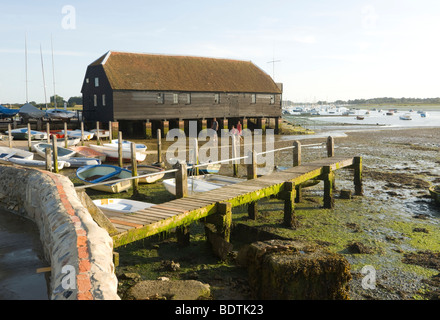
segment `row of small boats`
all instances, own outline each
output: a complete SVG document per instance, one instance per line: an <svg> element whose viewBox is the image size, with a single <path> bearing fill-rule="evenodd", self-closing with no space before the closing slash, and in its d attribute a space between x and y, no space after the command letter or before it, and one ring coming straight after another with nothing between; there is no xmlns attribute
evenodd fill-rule
<svg viewBox="0 0 440 320"><path fill-rule="evenodd" d="M95 129L88 131L82 131L78 129L74 130L53 130L48 133L55 136L58 138L63 138L67 135L68 138L72 138L81 140L81 135L85 141L90 140L97 136L99 130ZM10 131L12 138L18 140L27 140L30 134L31 140L43 140L47 139L47 132L32 130L29 131L28 128L18 128ZM100 129L99 132L99 136L102 138L109 136L109 131ZM9 131L6 131L6 134L9 134Z"/></svg>

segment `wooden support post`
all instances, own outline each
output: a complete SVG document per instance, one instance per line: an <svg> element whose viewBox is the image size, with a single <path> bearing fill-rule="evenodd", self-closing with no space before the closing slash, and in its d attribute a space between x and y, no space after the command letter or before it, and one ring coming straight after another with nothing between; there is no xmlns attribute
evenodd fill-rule
<svg viewBox="0 0 440 320"><path fill-rule="evenodd" d="M64 144L66 149L68 146L68 141L67 126L67 122L64 122Z"/></svg>
<svg viewBox="0 0 440 320"><path fill-rule="evenodd" d="M248 205L248 218L252 220L256 220L257 219L258 211L257 201L253 201L255 202L249 202Z"/></svg>
<svg viewBox="0 0 440 320"><path fill-rule="evenodd" d="M148 118L145 123L145 139L151 139L152 137L152 124L149 120Z"/></svg>
<svg viewBox="0 0 440 320"><path fill-rule="evenodd" d="M100 145L101 144L100 140L99 121L97 121L96 124L96 133L97 145Z"/></svg>
<svg viewBox="0 0 440 320"><path fill-rule="evenodd" d="M11 128L11 124L8 124L8 142L9 148L12 148L12 135Z"/></svg>
<svg viewBox="0 0 440 320"><path fill-rule="evenodd" d="M293 149L293 167L300 166L301 164L301 145L300 141L295 140L293 143L294 148Z"/></svg>
<svg viewBox="0 0 440 320"><path fill-rule="evenodd" d="M183 130L181 131L185 132L185 121L181 119L179 119L178 122L178 126L179 130Z"/></svg>
<svg viewBox="0 0 440 320"><path fill-rule="evenodd" d="M133 142L130 143L131 151L131 165L132 177L134 177L138 175L137 169L136 150L136 144ZM132 182L133 190L133 194L138 194L138 179L133 179Z"/></svg>
<svg viewBox="0 0 440 320"><path fill-rule="evenodd" d="M176 228L176 236L178 244L181 247L186 247L190 245L190 231L189 226L180 226Z"/></svg>
<svg viewBox="0 0 440 320"><path fill-rule="evenodd" d="M52 147L53 161L53 165L54 171L55 173L59 173L58 164L57 139L55 135L53 136L52 137Z"/></svg>
<svg viewBox="0 0 440 320"><path fill-rule="evenodd" d="M228 120L227 118L223 118L223 122L222 129L227 130L229 130L228 124ZM221 130L218 131L221 132Z"/></svg>
<svg viewBox="0 0 440 320"><path fill-rule="evenodd" d="M31 144L31 137L32 139L31 130L31 126L29 122L28 122L27 126L28 132L28 147L29 151L32 151Z"/></svg>
<svg viewBox="0 0 440 320"><path fill-rule="evenodd" d="M233 246L230 242L231 231L232 217L232 205L228 201L223 203L217 203L217 212L211 215L206 218L205 231L207 239L211 244L213 250L216 255L222 260L226 259Z"/></svg>
<svg viewBox="0 0 440 320"><path fill-rule="evenodd" d="M163 132L163 136L166 137L169 130L169 121L165 120L163 121L162 122Z"/></svg>
<svg viewBox="0 0 440 320"><path fill-rule="evenodd" d="M242 129L246 129L248 128L248 124L247 119L245 116L242 120Z"/></svg>
<svg viewBox="0 0 440 320"><path fill-rule="evenodd" d="M46 124L47 143L50 143L50 125L48 121Z"/></svg>
<svg viewBox="0 0 440 320"><path fill-rule="evenodd" d="M249 152L249 156L251 159L251 164L250 162L247 166L247 179L249 180L258 178L257 177L257 155L254 149L253 151Z"/></svg>
<svg viewBox="0 0 440 320"><path fill-rule="evenodd" d="M331 136L330 135L327 139L327 153L328 157L333 157L334 155L334 138Z"/></svg>
<svg viewBox="0 0 440 320"><path fill-rule="evenodd" d="M109 134L108 138L111 143L112 137L112 123L113 122L109 121L108 128Z"/></svg>
<svg viewBox="0 0 440 320"><path fill-rule="evenodd" d="M188 195L188 191L187 170L187 166L185 162L180 163L179 161L178 164L178 170L175 175L175 180L176 198L182 198L187 196Z"/></svg>
<svg viewBox="0 0 440 320"><path fill-rule="evenodd" d="M207 121L206 119L202 119L201 122L201 129L203 130L207 129Z"/></svg>
<svg viewBox="0 0 440 320"><path fill-rule="evenodd" d="M334 188L334 174L332 171L330 166L324 166L323 168L324 174L323 172L324 190L324 208L331 209L335 208L334 207L334 198L333 194Z"/></svg>
<svg viewBox="0 0 440 320"><path fill-rule="evenodd" d="M363 196L362 174L362 157L355 157L353 167L354 165L354 179L355 195Z"/></svg>
<svg viewBox="0 0 440 320"><path fill-rule="evenodd" d="M111 139L118 139L119 129L119 123L116 121L112 121L111 124L112 128L111 126L111 132L112 134Z"/></svg>
<svg viewBox="0 0 440 320"><path fill-rule="evenodd" d="M80 125L81 133L81 146L84 146L84 123L82 120Z"/></svg>
<svg viewBox="0 0 440 320"><path fill-rule="evenodd" d="M123 154L122 137L122 133L120 130L118 133L118 161L119 167L123 168Z"/></svg>
<svg viewBox="0 0 440 320"><path fill-rule="evenodd" d="M50 148L46 148L45 151L45 168L46 170L51 172L52 170L52 161L51 157L52 157L51 153L51 149ZM50 140L50 138L48 139ZM50 141L48 142L50 143Z"/></svg>
<svg viewBox="0 0 440 320"><path fill-rule="evenodd" d="M297 228L298 224L298 222L295 214L294 205L295 207L296 190L295 183L294 183L290 181L284 183L284 210L283 225L288 228Z"/></svg>
<svg viewBox="0 0 440 320"><path fill-rule="evenodd" d="M281 131L282 118L280 117L276 117L275 120L275 128L274 133L276 134L280 134L282 130Z"/></svg>

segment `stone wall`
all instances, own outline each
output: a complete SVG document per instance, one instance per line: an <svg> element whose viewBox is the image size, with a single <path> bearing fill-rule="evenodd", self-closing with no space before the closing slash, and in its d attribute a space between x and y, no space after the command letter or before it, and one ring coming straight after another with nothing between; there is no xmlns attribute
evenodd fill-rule
<svg viewBox="0 0 440 320"><path fill-rule="evenodd" d="M44 248L46 260L51 262L50 299L55 300L89 300L120 299L117 293L118 282L114 273L113 254L113 244L108 232L98 226L79 199L72 183L67 177L45 171L20 167L0 165L0 207L14 213L27 217L36 223L40 232L40 238Z"/></svg>

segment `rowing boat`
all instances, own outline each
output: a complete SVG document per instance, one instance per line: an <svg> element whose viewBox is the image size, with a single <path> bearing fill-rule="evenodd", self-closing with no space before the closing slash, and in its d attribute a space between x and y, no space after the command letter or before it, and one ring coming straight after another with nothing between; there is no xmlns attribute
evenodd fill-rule
<svg viewBox="0 0 440 320"><path fill-rule="evenodd" d="M94 184L102 182L109 182L106 184L91 186L90 188L101 191L113 193L117 193L128 190L132 185L131 180L128 180L116 182L112 182L112 180L122 179L131 177L132 175L131 171L116 166L110 165L102 164L100 165L93 165L80 167L76 172L77 177L81 180L86 184Z"/></svg>
<svg viewBox="0 0 440 320"><path fill-rule="evenodd" d="M148 184L153 183L163 178L164 176L164 172L163 174L164 169L156 166L142 165L138 165L137 168L137 172L138 176L150 174L154 173L158 173L157 174L150 176L139 178L138 182L141 183L146 183ZM130 165L125 169L132 170Z"/></svg>
<svg viewBox="0 0 440 320"><path fill-rule="evenodd" d="M99 199L93 200L93 203L99 208L106 214L111 213L123 214L135 212L144 209L149 208L155 204L145 202L137 201L129 199L109 198L107 199Z"/></svg>
<svg viewBox="0 0 440 320"><path fill-rule="evenodd" d="M212 174L204 174L206 175L195 176L191 176L187 178L188 184L188 194L204 192L216 189L225 186L245 181L245 179L238 178ZM173 178L163 180L163 183L167 191L174 195L176 194L175 178Z"/></svg>
<svg viewBox="0 0 440 320"><path fill-rule="evenodd" d="M52 144L46 143L37 143L32 146L32 147L36 152L39 155L44 158L46 157L46 149L48 148L53 151L53 147ZM72 157L76 154L76 152L72 150L57 146L57 151L58 159L61 160L66 160Z"/></svg>

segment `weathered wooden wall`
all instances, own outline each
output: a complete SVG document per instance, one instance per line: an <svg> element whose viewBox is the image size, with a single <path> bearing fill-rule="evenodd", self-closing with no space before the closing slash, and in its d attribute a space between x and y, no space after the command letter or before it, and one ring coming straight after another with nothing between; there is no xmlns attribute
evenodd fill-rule
<svg viewBox="0 0 440 320"><path fill-rule="evenodd" d="M113 95L114 111L114 118L118 120L158 119L194 119L211 118L215 117L219 118L242 117L277 117L281 116L281 94L276 94L274 103L270 105L270 94L257 94L256 103L251 103L251 94L247 93L220 93L220 102L215 104L214 93L205 93L201 92L191 93L191 103L187 103L187 93L178 93L178 103L174 103L174 92L164 92L164 103L157 103L157 96L158 92L138 91L114 91Z"/></svg>

